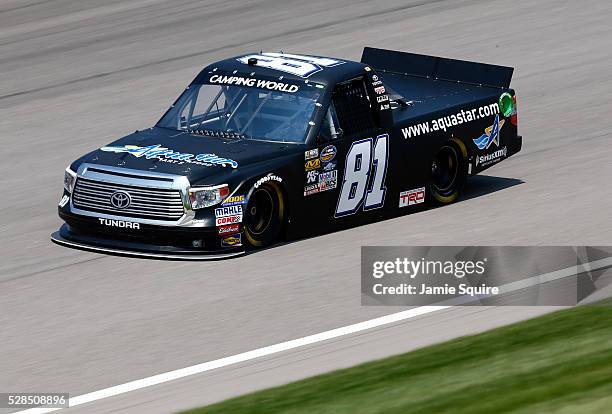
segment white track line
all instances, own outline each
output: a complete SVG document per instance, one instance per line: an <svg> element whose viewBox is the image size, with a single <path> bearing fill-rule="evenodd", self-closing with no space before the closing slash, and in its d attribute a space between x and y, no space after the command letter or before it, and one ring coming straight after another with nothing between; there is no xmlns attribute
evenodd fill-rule
<svg viewBox="0 0 612 414"><path fill-rule="evenodd" d="M121 394L197 374L281 352L366 330L419 316L447 308L449 306L423 306L343 327L261 348L231 356L156 375L74 397L69 399L69 407L72 407ZM49 413L63 408L32 408L13 414L20 414Z"/></svg>
<svg viewBox="0 0 612 414"><path fill-rule="evenodd" d="M442 306L423 306L392 314L308 336L253 350L227 357L171 371L74 397L69 399L69 407L76 406L167 382L235 364L339 337L405 320L452 307L446 305ZM557 280L582 273L612 266L612 257L574 266L500 286L500 293L506 293ZM33 408L13 413L19 414L50 413L64 408ZM456 299L461 303L466 302L461 297ZM471 301L476 300L472 296Z"/></svg>

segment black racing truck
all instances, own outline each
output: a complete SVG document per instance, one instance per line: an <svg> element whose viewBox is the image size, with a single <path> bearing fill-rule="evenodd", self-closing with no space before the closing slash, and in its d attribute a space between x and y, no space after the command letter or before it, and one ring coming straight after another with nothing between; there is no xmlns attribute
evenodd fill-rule
<svg viewBox="0 0 612 414"><path fill-rule="evenodd" d="M54 242L66 246L105 253L164 258L199 259L226 257L243 253L245 249L262 247L286 237L293 238L357 225L424 209L429 205L450 203L458 198L468 178L520 151L522 139L517 133L516 95L509 87L513 68L365 47L360 62L325 57L277 53L257 53L225 59L205 67L154 126L131 134L82 156L66 169L58 214L66 223L51 237Z"/></svg>

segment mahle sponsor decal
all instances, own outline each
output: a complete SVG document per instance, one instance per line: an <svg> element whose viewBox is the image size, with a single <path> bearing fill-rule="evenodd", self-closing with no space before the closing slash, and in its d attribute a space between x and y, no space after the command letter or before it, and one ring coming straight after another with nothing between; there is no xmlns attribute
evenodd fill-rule
<svg viewBox="0 0 612 414"><path fill-rule="evenodd" d="M205 153L199 154L183 153L161 146L161 144L146 146L129 145L119 146L108 146L100 148L101 152L128 153L138 158L143 157L147 159L156 159L165 162L180 164L187 163L208 166L214 166L216 165L225 167L229 166L233 168L238 168L238 163L231 159L220 157L213 153Z"/></svg>
<svg viewBox="0 0 612 414"><path fill-rule="evenodd" d="M215 209L215 216L218 217L223 217L235 215L243 213L243 209L242 205L233 205L229 206L223 206Z"/></svg>

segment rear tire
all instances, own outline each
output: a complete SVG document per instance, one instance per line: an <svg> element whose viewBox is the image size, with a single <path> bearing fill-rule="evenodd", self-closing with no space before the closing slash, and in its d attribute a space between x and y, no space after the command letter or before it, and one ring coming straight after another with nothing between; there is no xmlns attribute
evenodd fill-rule
<svg viewBox="0 0 612 414"><path fill-rule="evenodd" d="M265 247L278 240L284 227L286 214L284 197L279 186L275 184L264 184L254 190L249 198L244 215L243 223L245 239L247 246L257 248Z"/></svg>
<svg viewBox="0 0 612 414"><path fill-rule="evenodd" d="M456 142L449 141L442 146L435 155L432 161L430 179L428 189L434 204L442 205L454 202L459 196L467 180L468 172L468 165L465 152Z"/></svg>

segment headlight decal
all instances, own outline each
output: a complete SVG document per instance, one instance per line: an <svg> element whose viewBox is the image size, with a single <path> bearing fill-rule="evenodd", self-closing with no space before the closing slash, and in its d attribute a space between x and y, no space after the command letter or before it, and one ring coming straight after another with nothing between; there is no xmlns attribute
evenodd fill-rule
<svg viewBox="0 0 612 414"><path fill-rule="evenodd" d="M227 184L211 187L193 188L189 190L189 197L192 209L200 209L216 205L222 202L229 194L229 188Z"/></svg>
<svg viewBox="0 0 612 414"><path fill-rule="evenodd" d="M77 178L76 172L72 171L68 166L65 171L64 178L64 189L70 193L72 193L73 190L76 182L76 176Z"/></svg>

